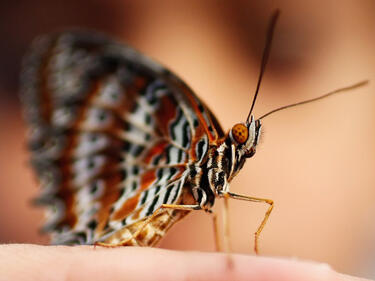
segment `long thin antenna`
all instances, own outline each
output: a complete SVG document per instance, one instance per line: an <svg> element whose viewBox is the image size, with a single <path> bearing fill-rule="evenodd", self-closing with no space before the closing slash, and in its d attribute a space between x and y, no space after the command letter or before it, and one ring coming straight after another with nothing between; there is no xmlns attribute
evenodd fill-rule
<svg viewBox="0 0 375 281"><path fill-rule="evenodd" d="M338 89L335 90L321 96L311 99L296 103L280 107L281 108L277 108L265 114L259 118L258 119L260 120L276 112L289 108L297 106L304 104L313 102L330 96L336 94L351 90L356 88L361 87L369 83L369 80L365 80L360 82L359 82L350 86Z"/></svg>
<svg viewBox="0 0 375 281"><path fill-rule="evenodd" d="M248 123L253 109L256 101L260 86L265 69L269 57L272 41L276 23L280 13L280 10L275 10L277 11L274 11L271 17L270 22L268 27L266 40L262 58L260 71L256 89L252 103L249 113L247 117L246 122Z"/></svg>

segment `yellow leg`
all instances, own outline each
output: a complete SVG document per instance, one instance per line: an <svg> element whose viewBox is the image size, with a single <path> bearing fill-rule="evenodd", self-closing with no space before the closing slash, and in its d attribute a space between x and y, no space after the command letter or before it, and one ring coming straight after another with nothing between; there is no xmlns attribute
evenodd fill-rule
<svg viewBox="0 0 375 281"><path fill-rule="evenodd" d="M222 250L220 242L218 228L217 217L216 213L215 213L211 210L206 210L207 213L211 215L212 220L213 224L213 228L215 243L215 249L217 252L221 252Z"/></svg>
<svg viewBox="0 0 375 281"><path fill-rule="evenodd" d="M269 208L267 210L263 219L256 232L255 231L254 250L257 255L258 253L258 244L259 236L263 229L273 209L274 205L274 204L273 200L269 199L259 198L242 195L229 192L228 192L224 194L223 193L224 199L229 198L246 201L255 202L260 202L269 204Z"/></svg>
<svg viewBox="0 0 375 281"><path fill-rule="evenodd" d="M224 197L223 219L223 223L224 233L223 237L224 243L224 251L227 253L231 252L230 237L229 217L228 212L228 197Z"/></svg>

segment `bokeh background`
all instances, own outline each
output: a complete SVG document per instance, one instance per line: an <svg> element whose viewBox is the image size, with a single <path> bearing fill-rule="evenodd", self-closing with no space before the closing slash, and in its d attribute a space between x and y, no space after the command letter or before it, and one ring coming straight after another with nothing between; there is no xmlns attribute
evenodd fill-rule
<svg viewBox="0 0 375 281"><path fill-rule="evenodd" d="M184 79L213 110L225 129L229 129L234 123L245 120L255 87L267 23L272 10L279 7L282 12L276 31L269 63L254 114L259 115L277 107L317 96L334 89L366 79L373 81L369 86L316 103L281 112L265 119L263 123L265 133L254 158L249 160L240 174L232 183L231 188L233 192L274 199L275 209L261 236L260 250L262 255L294 257L328 263L341 272L375 278L375 54L375 4L374 0L236 1L193 0L137 1L115 0L108 1L58 0L8 1L2 0L0 7L0 243L29 243L48 244L48 238L39 234L38 229L42 223L43 211L31 206L30 200L38 194L38 185L28 165L28 154L25 147L25 128L17 95L19 66L23 54L34 37L42 33L74 27L82 27L100 30L119 38L164 64ZM206 214L198 212L189 216L170 230L160 246L169 249L214 251L211 220ZM233 252L252 253L254 232L262 219L267 205L230 201L230 224ZM219 213L222 205L219 201L216 207Z"/></svg>

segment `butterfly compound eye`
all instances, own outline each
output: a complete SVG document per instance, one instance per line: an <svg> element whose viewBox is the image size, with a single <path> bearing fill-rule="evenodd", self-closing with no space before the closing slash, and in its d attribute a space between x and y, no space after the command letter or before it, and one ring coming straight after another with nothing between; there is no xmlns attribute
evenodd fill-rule
<svg viewBox="0 0 375 281"><path fill-rule="evenodd" d="M238 123L240 124L235 124L232 129L232 135L235 141L240 144L244 144L247 141L248 137L248 129L244 124Z"/></svg>

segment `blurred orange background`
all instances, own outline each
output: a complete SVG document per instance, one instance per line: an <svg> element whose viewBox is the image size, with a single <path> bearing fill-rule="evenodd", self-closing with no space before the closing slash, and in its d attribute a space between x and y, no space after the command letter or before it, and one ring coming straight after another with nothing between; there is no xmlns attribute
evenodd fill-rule
<svg viewBox="0 0 375 281"><path fill-rule="evenodd" d="M185 80L210 107L226 129L246 118L256 83L268 20L273 9L280 8L282 12L276 31L269 63L254 113L258 116L277 107L317 96L368 78L371 85L323 101L277 113L263 121L264 135L255 157L249 160L240 174L230 185L233 192L275 200L275 208L261 236L260 251L262 255L294 257L328 263L341 272L375 278L375 85L375 2L371 0L281 1L198 1L167 0L163 1L102 1L98 0L86 1L24 0L20 1L1 1L0 7L0 243L48 243L48 238L37 233L43 221L43 210L31 206L30 200L38 194L38 187L28 163L25 141L26 128L22 119L17 94L17 80L21 58L33 38L39 34L78 26L104 31L126 42L165 65ZM171 229L159 246L171 249L213 251L214 247L211 219L203 213L196 211ZM253 233L262 219L267 205L230 201L230 220L232 251L243 253L253 253ZM220 213L221 202L216 207Z"/></svg>

